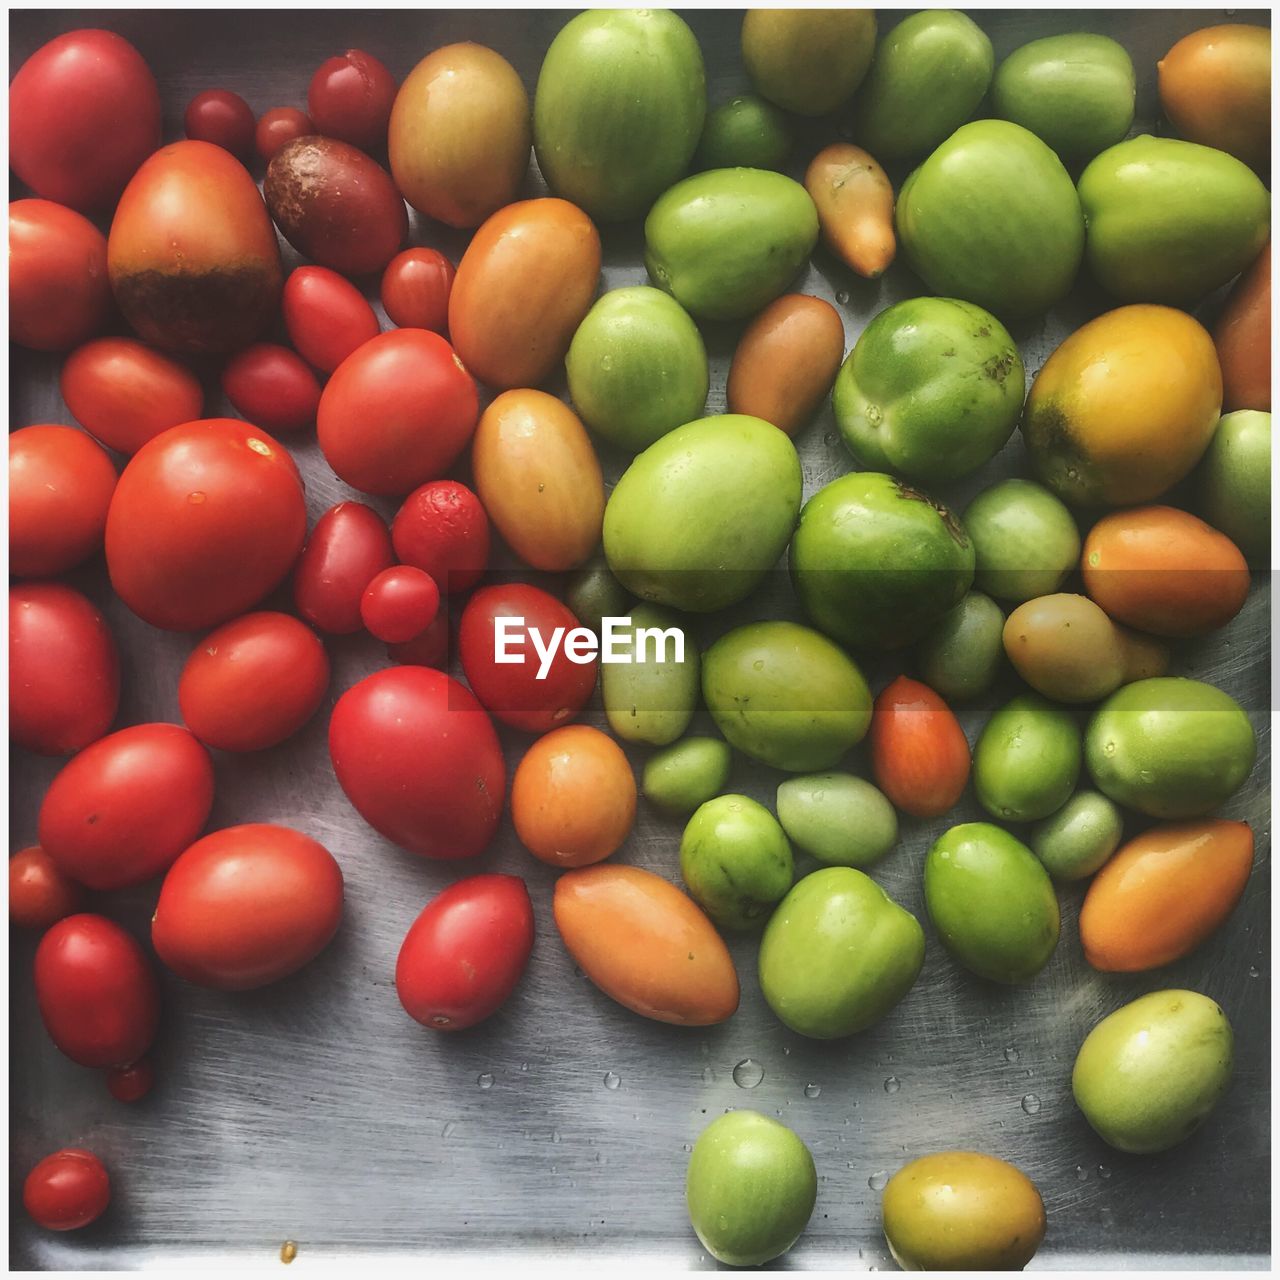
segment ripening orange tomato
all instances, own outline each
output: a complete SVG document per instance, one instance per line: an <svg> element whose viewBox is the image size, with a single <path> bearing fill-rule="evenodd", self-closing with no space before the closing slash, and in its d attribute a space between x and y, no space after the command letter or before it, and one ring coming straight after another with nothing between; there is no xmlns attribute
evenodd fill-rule
<svg viewBox="0 0 1280 1280"><path fill-rule="evenodd" d="M901 675L882 691L875 703L869 734L874 777L878 785L896 807L916 817L936 817L950 810L960 798L968 779L971 760L970 749L961 726L943 699L928 686Z"/></svg>

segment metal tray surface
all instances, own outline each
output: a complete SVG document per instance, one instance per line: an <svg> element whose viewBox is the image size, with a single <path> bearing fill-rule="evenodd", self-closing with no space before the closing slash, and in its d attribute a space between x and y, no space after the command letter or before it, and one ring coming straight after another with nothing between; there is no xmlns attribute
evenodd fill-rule
<svg viewBox="0 0 1280 1280"><path fill-rule="evenodd" d="M1083 964L1075 929L1080 890L1062 890L1063 938L1049 967L1029 986L999 990L959 971L931 933L918 985L883 1023L853 1039L819 1044L786 1032L764 1005L755 976L755 939L731 941L744 988L740 1012L708 1031L670 1028L627 1014L575 970L550 920L551 871L525 854L506 821L490 852L466 865L433 864L405 854L367 828L335 785L326 748L327 711L340 691L387 660L370 639L332 641L334 679L327 706L285 747L253 756L219 755L213 827L254 820L293 824L328 845L347 876L346 919L333 945L296 977L241 996L201 990L163 973L165 1008L154 1095L136 1107L113 1103L98 1076L63 1059L40 1026L29 978L34 938L11 939L11 1265L20 1268L130 1268L190 1261L269 1261L292 1239L301 1265L428 1256L435 1262L518 1257L587 1266L645 1261L684 1268L714 1267L688 1227L682 1190L688 1150L705 1123L731 1106L779 1116L811 1146L821 1178L813 1221L781 1267L889 1268L879 1224L878 1186L907 1159L943 1147L975 1147L1015 1161L1043 1190L1050 1230L1033 1267L1265 1267L1269 1258L1269 598L1262 574L1244 611L1223 635L1184 651L1178 668L1222 686L1250 708L1261 746L1254 775L1224 811L1255 826L1258 862L1243 905L1198 953L1158 974L1108 978ZM432 47L468 38L499 49L533 90L542 54L566 13L526 11L13 12L11 68L54 33L105 25L134 40L160 78L168 137L181 136L181 109L199 88L227 86L259 109L303 101L311 70L334 51L362 46L402 75ZM1186 985L1218 999L1235 1025L1238 1056L1233 1084L1209 1125L1162 1157L1128 1158L1102 1144L1073 1105L1068 1079L1076 1048L1097 1019L1138 993ZM398 1006L391 975L402 935L428 899L458 876L495 868L524 875L534 896L538 938L528 974L504 1011L470 1033L442 1037L412 1023ZM999 58L1032 37L1085 28L1117 36L1139 69L1139 130L1157 127L1154 62L1180 35L1223 18L1216 12L981 12ZM179 719L175 682L193 639L149 629L110 595L100 564L73 577L105 610L123 648L124 695L119 724ZM92 1147L112 1169L116 1200L97 1225L63 1237L38 1231L20 1210L21 1179L39 1156L68 1143ZM901 266L867 284L820 251L798 288L838 303L850 347L871 315L921 288ZM928 843L950 823L982 816L970 794L946 820L904 823L901 844L872 874L923 920L921 865ZM13 350L11 424L71 420L57 393L57 361ZM735 11L686 13L704 48L712 104L744 89ZM1067 332L1108 304L1084 284L1056 313L1016 330L1030 376ZM59 762L13 753L11 848L33 842L38 801ZM646 805L620 858L678 880L679 824L660 820ZM799 439L807 495L853 466L827 410ZM333 477L310 438L289 442L304 473L311 518L352 493ZM607 231L603 288L644 281L639 234ZM706 637L752 616L796 616L781 573L750 601L701 627ZM734 328L707 327L713 382L706 412L721 411ZM155 885L110 896L104 906L146 938ZM771 805L779 775L738 758L731 785ZM414 221L413 239L459 255L466 238ZM1025 469L1018 437L979 482ZM735 1084L734 1066L750 1058L764 1073L754 1089ZM528 740L511 732L504 738L511 766ZM893 672L889 664L868 665L874 688ZM962 506L972 483L937 495ZM607 479L616 480L625 459L606 456ZM971 741L986 711L965 714ZM211 376L209 413L224 411ZM531 165L529 193L543 189Z"/></svg>

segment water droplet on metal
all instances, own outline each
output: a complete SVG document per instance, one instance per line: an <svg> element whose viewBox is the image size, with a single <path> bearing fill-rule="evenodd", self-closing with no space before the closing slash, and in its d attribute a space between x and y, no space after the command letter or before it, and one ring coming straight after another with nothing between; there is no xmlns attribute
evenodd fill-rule
<svg viewBox="0 0 1280 1280"><path fill-rule="evenodd" d="M850 294L846 291L839 291L836 295L836 301L841 305L847 305L850 300Z"/></svg>
<svg viewBox="0 0 1280 1280"><path fill-rule="evenodd" d="M884 1082L884 1089L886 1093L893 1094L899 1091L901 1087L901 1081L895 1076L890 1076Z"/></svg>
<svg viewBox="0 0 1280 1280"><path fill-rule="evenodd" d="M561 1143L562 1139L561 1135L558 1130L553 1130L552 1139L553 1144L557 1144Z"/></svg>
<svg viewBox="0 0 1280 1280"><path fill-rule="evenodd" d="M1020 1053L1016 1047L1011 1046L1004 1049L1004 1057L1007 1062L1012 1063L1016 1063L1020 1061Z"/></svg>
<svg viewBox="0 0 1280 1280"><path fill-rule="evenodd" d="M484 1072L477 1076L477 1085L482 1090L488 1090L492 1088L494 1083L494 1077L492 1073Z"/></svg>
<svg viewBox="0 0 1280 1280"><path fill-rule="evenodd" d="M1107 1166L1103 1165L1099 1165L1097 1171L1100 1178L1107 1179L1111 1177L1112 1173L1111 1169Z"/></svg>
<svg viewBox="0 0 1280 1280"><path fill-rule="evenodd" d="M872 1190L879 1191L883 1190L888 1181L888 1175L886 1170L880 1170L873 1173L868 1179L868 1185Z"/></svg>
<svg viewBox="0 0 1280 1280"><path fill-rule="evenodd" d="M702 1068L701 1077L704 1082L709 1083L713 1082L714 1078L714 1070L709 1066Z"/></svg>
<svg viewBox="0 0 1280 1280"><path fill-rule="evenodd" d="M1029 1115L1034 1115L1040 1112L1042 1105L1041 1099L1035 1093L1029 1093L1022 1098L1021 1102L1021 1106L1025 1113Z"/></svg>
<svg viewBox="0 0 1280 1280"><path fill-rule="evenodd" d="M603 1077L603 1082L606 1089L612 1090L616 1090L620 1087L621 1081L620 1077L613 1071L607 1071Z"/></svg>
<svg viewBox="0 0 1280 1280"><path fill-rule="evenodd" d="M758 1086L764 1078L765 1072L763 1066L751 1058L747 1058L736 1064L732 1073L734 1081L739 1087L750 1089Z"/></svg>
<svg viewBox="0 0 1280 1280"><path fill-rule="evenodd" d="M1077 1165L1075 1172L1077 1180L1081 1182L1087 1181L1089 1177L1089 1172L1083 1165Z"/></svg>
<svg viewBox="0 0 1280 1280"><path fill-rule="evenodd" d="M1250 966L1248 970L1248 976L1255 979L1260 976L1260 969L1256 966Z"/></svg>
<svg viewBox="0 0 1280 1280"><path fill-rule="evenodd" d="M821 1088L820 1084L811 1082L806 1085L804 1089L805 1098L814 1099L820 1096L821 1092Z"/></svg>

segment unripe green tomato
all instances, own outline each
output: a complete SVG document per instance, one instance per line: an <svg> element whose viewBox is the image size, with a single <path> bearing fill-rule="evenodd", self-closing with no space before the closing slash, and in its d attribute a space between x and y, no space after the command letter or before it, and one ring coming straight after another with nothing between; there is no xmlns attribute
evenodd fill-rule
<svg viewBox="0 0 1280 1280"><path fill-rule="evenodd" d="M662 811L672 816L686 816L722 792L728 780L731 766L731 750L725 742L710 737L691 736L674 743L655 753L645 765L642 777L642 789L645 796Z"/></svg>
<svg viewBox="0 0 1280 1280"><path fill-rule="evenodd" d="M612 573L602 558L589 562L571 574L565 589L565 602L581 624L599 634L602 619L607 616L621 616L628 613L633 605L633 599Z"/></svg>
<svg viewBox="0 0 1280 1280"><path fill-rule="evenodd" d="M1119 846L1123 831L1123 817L1117 805L1096 791L1080 791L1070 798L1063 807L1036 825L1032 830L1029 841L1031 848L1055 880L1066 882L1086 879L1102 867Z"/></svg>
<svg viewBox="0 0 1280 1280"><path fill-rule="evenodd" d="M1002 637L1005 617L997 604L979 591L970 591L956 606L943 616L918 644L916 653L921 679L948 701L965 701L978 698L990 688L999 669L1003 651Z"/></svg>
<svg viewBox="0 0 1280 1280"><path fill-rule="evenodd" d="M1080 533L1068 508L1046 488L1029 480L1013 478L997 483L975 496L963 514L963 524L975 548L975 586L996 598L1015 603L1054 593L1078 563L1081 547Z"/></svg>
<svg viewBox="0 0 1280 1280"><path fill-rule="evenodd" d="M788 837L797 846L825 865L865 867L887 854L898 839L898 822L895 810L886 797L868 781L847 773L829 772L786 779L778 786L776 804L778 819Z"/></svg>
<svg viewBox="0 0 1280 1280"><path fill-rule="evenodd" d="M734 97L708 113L695 161L696 168L707 169L743 167L765 169L780 169L785 163L793 142L791 130L784 113L772 104L752 93Z"/></svg>
<svg viewBox="0 0 1280 1280"><path fill-rule="evenodd" d="M606 717L613 733L624 740L663 746L675 741L687 730L699 700L700 664L696 643L683 626L679 616L659 606L645 603L632 608L628 629L630 662L600 662L600 688ZM683 635L683 660L677 661L677 638ZM602 636L602 654L610 642Z"/></svg>
<svg viewBox="0 0 1280 1280"><path fill-rule="evenodd" d="M1081 730L1070 712L1036 695L1020 695L993 714L979 736L973 755L974 786L980 803L996 818L1014 823L1040 820L1059 810L1074 790L1082 762Z"/></svg>

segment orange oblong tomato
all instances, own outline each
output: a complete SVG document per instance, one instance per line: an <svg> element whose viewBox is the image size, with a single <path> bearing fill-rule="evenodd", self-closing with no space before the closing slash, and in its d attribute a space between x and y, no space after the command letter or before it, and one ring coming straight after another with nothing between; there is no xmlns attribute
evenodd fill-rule
<svg viewBox="0 0 1280 1280"><path fill-rule="evenodd" d="M876 160L863 149L848 143L833 143L817 154L806 171L804 184L817 209L823 239L828 248L857 274L868 279L878 278L893 261L897 250L894 226L895 197L890 180Z"/></svg>
<svg viewBox="0 0 1280 1280"><path fill-rule="evenodd" d="M1157 825L1120 848L1094 877L1082 905L1078 928L1087 961L1096 969L1107 972L1139 972L1169 964L1194 950L1222 925L1242 895L1253 865L1254 839L1250 827L1242 822L1215 819Z"/></svg>
<svg viewBox="0 0 1280 1280"><path fill-rule="evenodd" d="M1271 248L1269 242L1254 263L1237 279L1212 330L1222 372L1224 413L1240 409L1271 411Z"/></svg>
<svg viewBox="0 0 1280 1280"><path fill-rule="evenodd" d="M873 771L877 784L896 807L915 817L936 817L950 810L960 798L969 777L971 758L970 749L961 726L944 700L932 688L902 675L884 689L875 702L869 734Z"/></svg>

